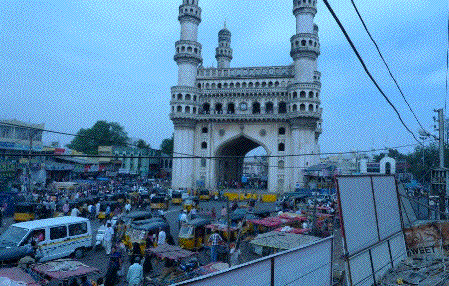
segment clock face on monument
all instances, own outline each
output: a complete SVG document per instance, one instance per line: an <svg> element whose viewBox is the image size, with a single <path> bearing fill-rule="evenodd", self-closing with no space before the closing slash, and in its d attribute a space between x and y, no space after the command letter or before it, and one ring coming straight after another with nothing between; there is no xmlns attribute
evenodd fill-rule
<svg viewBox="0 0 449 286"><path fill-rule="evenodd" d="M247 110L247 103L243 102L241 103L240 104L240 110L244 111Z"/></svg>

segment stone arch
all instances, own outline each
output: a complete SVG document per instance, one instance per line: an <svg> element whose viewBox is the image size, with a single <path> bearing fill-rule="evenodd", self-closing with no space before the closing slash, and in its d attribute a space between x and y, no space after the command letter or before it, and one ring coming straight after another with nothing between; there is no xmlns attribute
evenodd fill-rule
<svg viewBox="0 0 449 286"><path fill-rule="evenodd" d="M217 185L223 184L225 182L241 181L243 170L243 160L246 154L252 150L261 147L265 150L266 154L270 155L269 149L261 142L245 134L239 134L227 140L221 144L219 146L216 150L215 155L217 158L215 166L215 176ZM270 172L270 168L268 168L268 173Z"/></svg>

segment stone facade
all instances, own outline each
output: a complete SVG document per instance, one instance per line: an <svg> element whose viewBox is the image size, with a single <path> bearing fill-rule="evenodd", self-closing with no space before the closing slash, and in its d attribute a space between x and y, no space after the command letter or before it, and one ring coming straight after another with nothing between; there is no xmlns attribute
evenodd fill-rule
<svg viewBox="0 0 449 286"><path fill-rule="evenodd" d="M321 133L320 80L321 75L317 70L317 58L320 53L318 27L313 22L316 11L316 0L293 0L293 11L297 24L296 34L291 39L291 53L294 63L288 66L230 68L233 52L231 46L231 32L225 27L218 34L218 46L216 50L217 68L206 68L202 67L201 45L197 41L198 26L201 21L201 9L198 5L198 0L183 0L180 10L181 38L175 45L176 51L174 58L178 65L178 85L171 88L171 118L174 124L174 151L172 187L176 189L203 186L213 190L223 181L239 181L243 173L243 158L250 150L262 146L268 155L268 190L273 192L293 190L296 186L304 184L303 169L318 163L320 150L318 140Z"/></svg>

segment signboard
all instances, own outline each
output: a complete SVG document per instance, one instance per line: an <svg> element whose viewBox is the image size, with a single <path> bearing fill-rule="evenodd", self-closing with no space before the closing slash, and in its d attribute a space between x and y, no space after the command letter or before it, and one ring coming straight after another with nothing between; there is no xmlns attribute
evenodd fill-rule
<svg viewBox="0 0 449 286"><path fill-rule="evenodd" d="M427 222L404 229L405 238L408 255L412 257L420 257L432 255L439 256L449 256L449 222L445 221L438 221L434 222Z"/></svg>

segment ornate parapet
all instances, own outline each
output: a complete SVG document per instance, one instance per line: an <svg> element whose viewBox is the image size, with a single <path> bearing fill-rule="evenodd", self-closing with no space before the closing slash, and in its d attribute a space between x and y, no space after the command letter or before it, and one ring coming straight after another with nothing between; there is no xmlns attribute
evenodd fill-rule
<svg viewBox="0 0 449 286"><path fill-rule="evenodd" d="M173 121L174 127L176 129L194 129L196 125L197 121L193 118L183 117L172 117L172 113L170 116L172 121Z"/></svg>
<svg viewBox="0 0 449 286"><path fill-rule="evenodd" d="M193 41L184 40L180 40L175 43L176 51L174 58L174 59L178 64L182 62L189 62L193 63L197 65L203 62L201 54L202 48L202 47L200 43Z"/></svg>
<svg viewBox="0 0 449 286"><path fill-rule="evenodd" d="M300 33L302 34L297 34L291 37L291 49L290 56L295 60L302 57L307 57L311 58L315 60L320 54L320 45L318 36L316 34L304 33Z"/></svg>
<svg viewBox="0 0 449 286"><path fill-rule="evenodd" d="M294 65L288 66L282 66L260 67L233 68L222 69L214 68L200 68L198 71L198 79L226 79L233 78L231 79L244 78L294 78Z"/></svg>
<svg viewBox="0 0 449 286"><path fill-rule="evenodd" d="M293 0L293 14L296 16L300 14L311 14L315 15L317 12L316 3L317 5L317 0Z"/></svg>
<svg viewBox="0 0 449 286"><path fill-rule="evenodd" d="M181 5L179 8L179 15L178 19L181 23L185 21L190 21L198 25L199 24L201 23L201 13L202 11L200 7L196 5Z"/></svg>

